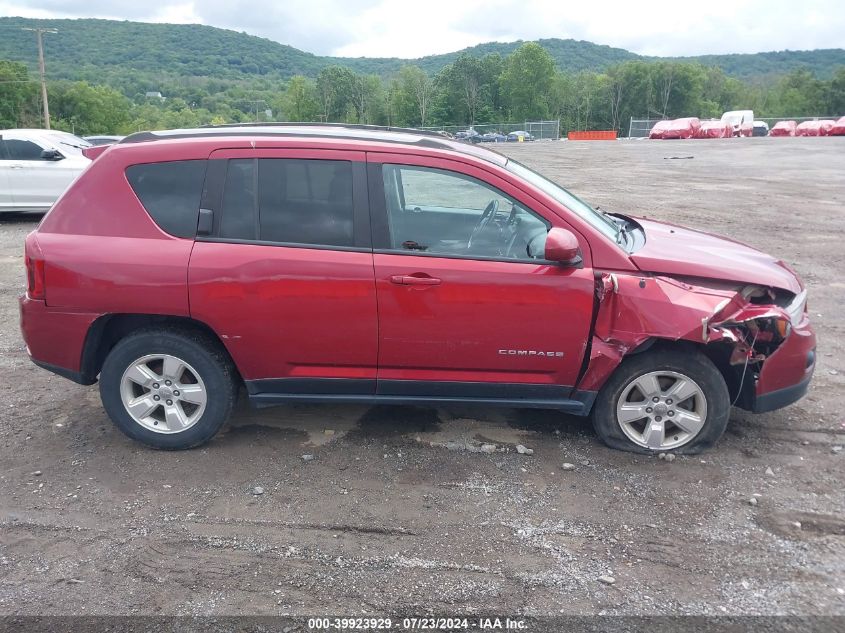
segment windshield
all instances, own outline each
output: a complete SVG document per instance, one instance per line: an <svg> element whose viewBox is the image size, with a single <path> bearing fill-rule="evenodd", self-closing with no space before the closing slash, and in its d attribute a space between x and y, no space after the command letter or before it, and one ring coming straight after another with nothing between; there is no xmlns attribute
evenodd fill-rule
<svg viewBox="0 0 845 633"><path fill-rule="evenodd" d="M63 146L72 148L79 152L84 148L91 147L91 143L77 136L66 132L52 130L45 133L45 136L53 142Z"/></svg>
<svg viewBox="0 0 845 633"><path fill-rule="evenodd" d="M617 242L620 232L619 225L606 215L595 210L586 203L565 189L516 161L510 159L506 165L506 169L524 179L544 192L586 221L605 235Z"/></svg>

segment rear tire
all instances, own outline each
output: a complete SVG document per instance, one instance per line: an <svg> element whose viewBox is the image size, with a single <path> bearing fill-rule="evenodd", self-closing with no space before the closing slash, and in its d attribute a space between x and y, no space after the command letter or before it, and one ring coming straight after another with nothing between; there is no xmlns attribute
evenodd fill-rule
<svg viewBox="0 0 845 633"><path fill-rule="evenodd" d="M124 434L153 448L168 450L187 449L205 443L213 437L229 418L236 402L238 383L237 374L226 352L218 342L199 332L183 329L147 328L131 334L117 343L105 359L100 375L100 392L103 405L110 418Z"/></svg>
<svg viewBox="0 0 845 633"><path fill-rule="evenodd" d="M632 356L624 360L600 391L593 411L593 421L596 432L607 445L616 449L644 454L666 452L685 454L695 454L708 449L716 443L725 430L730 415L730 397L724 378L712 362L698 351L655 350Z"/></svg>

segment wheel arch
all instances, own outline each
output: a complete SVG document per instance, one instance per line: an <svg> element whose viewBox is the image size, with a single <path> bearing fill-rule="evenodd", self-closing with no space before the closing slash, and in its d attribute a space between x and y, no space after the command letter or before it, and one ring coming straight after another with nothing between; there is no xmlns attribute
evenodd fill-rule
<svg viewBox="0 0 845 633"><path fill-rule="evenodd" d="M92 384L96 382L105 360L111 350L119 341L135 331L153 326L198 332L208 337L218 344L226 354L237 374L238 379L242 380L236 365L224 343L215 331L204 322L188 317L161 315L121 313L102 315L93 322L89 328L83 347L80 369L84 384Z"/></svg>
<svg viewBox="0 0 845 633"><path fill-rule="evenodd" d="M735 365L730 365L730 359L733 349L732 345L723 341L705 343L681 339L666 339L655 337L651 337L627 353L622 359L651 350L679 351L689 353L700 353L709 359L716 367L722 375L728 388L732 402L739 392L740 388L741 377Z"/></svg>
<svg viewBox="0 0 845 633"><path fill-rule="evenodd" d="M646 338L633 347L622 351L594 338L592 344L595 354L588 358L577 389L597 391L612 377L626 359L643 353L661 350L703 354L713 363L722 375L728 387L732 402L739 398L741 402L740 390L745 393L753 382L747 377L743 382L740 369L729 363L733 348L730 344L723 342L704 343L682 339L672 339L651 336Z"/></svg>
<svg viewBox="0 0 845 633"><path fill-rule="evenodd" d="M711 357L719 355L719 350L707 349L711 346L692 341L658 338L648 346L647 353L622 354L602 385L593 412L593 425L601 439L612 448L647 454L659 451L694 454L711 447L721 436L729 419L731 402L730 391L725 380L724 371ZM617 418L616 406L626 389L640 374L665 370L682 373L691 378L705 395L707 410L706 417L693 436L676 445L665 445L662 436L659 448L651 444L642 445L625 430ZM647 427L651 418L631 418L646 422ZM652 423L661 423L660 417L655 417ZM661 416L662 412L655 410L654 416ZM644 351L639 346L633 350Z"/></svg>

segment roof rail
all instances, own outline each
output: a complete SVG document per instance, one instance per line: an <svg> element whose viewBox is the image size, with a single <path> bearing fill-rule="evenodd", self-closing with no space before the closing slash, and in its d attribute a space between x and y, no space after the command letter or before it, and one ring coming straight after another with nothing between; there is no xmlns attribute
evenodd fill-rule
<svg viewBox="0 0 845 633"><path fill-rule="evenodd" d="M206 126L189 129L161 130L156 132L146 131L132 134L119 141L120 145L157 141L198 138L239 136L243 137L258 136L267 136L321 138L342 138L360 140L373 140L384 143L390 143L456 151L502 166L507 163L507 158L494 150L466 144L447 138L435 132L418 130L411 128L357 124L329 123L286 123L250 123ZM412 138L401 138L406 134Z"/></svg>
<svg viewBox="0 0 845 633"><path fill-rule="evenodd" d="M243 123L211 124L200 126L200 129L220 129L244 127L310 127L314 126L319 127L326 127L355 130L364 130L413 134L419 136L443 137L439 132L414 128L389 126L366 124L356 124L336 122L241 122Z"/></svg>

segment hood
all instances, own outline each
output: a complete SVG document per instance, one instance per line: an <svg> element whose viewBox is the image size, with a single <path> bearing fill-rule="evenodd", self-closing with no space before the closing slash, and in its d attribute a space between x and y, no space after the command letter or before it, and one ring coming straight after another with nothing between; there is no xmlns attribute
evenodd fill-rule
<svg viewBox="0 0 845 633"><path fill-rule="evenodd" d="M788 266L781 261L737 241L666 223L636 217L636 221L644 229L646 237L645 245L630 257L642 271L669 275L707 278L773 287L789 291L796 294L802 290L802 284Z"/></svg>

